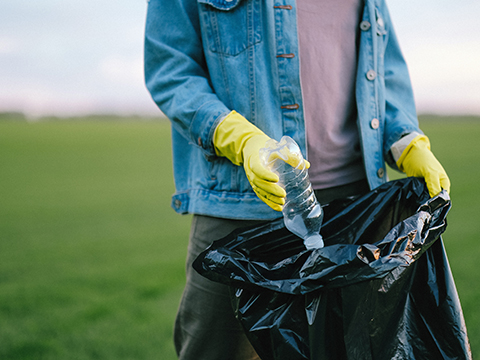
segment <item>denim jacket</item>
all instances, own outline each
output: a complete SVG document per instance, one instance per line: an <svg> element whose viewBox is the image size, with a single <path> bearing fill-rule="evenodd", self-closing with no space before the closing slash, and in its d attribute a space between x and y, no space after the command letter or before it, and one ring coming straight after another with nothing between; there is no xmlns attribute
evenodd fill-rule
<svg viewBox="0 0 480 360"><path fill-rule="evenodd" d="M271 219L281 216L262 202L253 192L242 167L233 165L228 159L216 156L212 140L216 125L232 110L236 110L271 137L278 140L284 135L289 135L298 143L307 159L305 126L301 93L296 8L294 0L150 0L147 13L145 43L145 68L146 84L154 100L172 123L173 163L176 191L172 199L172 206L178 213L192 213L226 218L245 219ZM366 0L360 25L361 30L356 81L357 122L367 178L372 189L386 181L385 163L390 157L390 147L404 135L419 130L409 75L384 0Z"/></svg>

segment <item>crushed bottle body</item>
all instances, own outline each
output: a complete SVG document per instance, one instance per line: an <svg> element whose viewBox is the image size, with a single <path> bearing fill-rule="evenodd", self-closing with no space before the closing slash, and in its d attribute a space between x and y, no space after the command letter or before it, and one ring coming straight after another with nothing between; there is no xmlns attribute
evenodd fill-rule
<svg viewBox="0 0 480 360"><path fill-rule="evenodd" d="M279 185L286 190L286 197L285 204L282 211L283 213L285 225L289 231L302 238L307 249L314 249L324 247L323 239L319 233L323 220L323 210L316 198L308 176L308 172L303 157L299 148L295 141L288 136L284 136L279 142L272 140L268 143L266 148L262 149L260 155L263 161L264 165L279 176Z"/></svg>

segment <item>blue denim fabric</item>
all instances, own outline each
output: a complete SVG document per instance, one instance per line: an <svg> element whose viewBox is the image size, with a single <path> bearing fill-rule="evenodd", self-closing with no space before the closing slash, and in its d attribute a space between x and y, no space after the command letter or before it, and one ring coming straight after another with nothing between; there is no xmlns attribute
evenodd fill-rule
<svg viewBox="0 0 480 360"><path fill-rule="evenodd" d="M220 120L232 110L236 110L271 137L278 140L284 135L289 135L298 143L306 158L306 139L301 90L295 0L150 0L147 14L145 44L145 68L146 84L154 100L172 123L173 161L176 191L172 199L172 206L178 213L193 213L225 218L248 219L270 219L282 216L260 201L253 192L242 167L235 166L226 159L215 155L212 139L215 128ZM384 0L365 0L356 83L356 97L358 112L358 125L366 172L370 187L375 188L386 181L385 160L391 146L403 135L419 129L409 76Z"/></svg>

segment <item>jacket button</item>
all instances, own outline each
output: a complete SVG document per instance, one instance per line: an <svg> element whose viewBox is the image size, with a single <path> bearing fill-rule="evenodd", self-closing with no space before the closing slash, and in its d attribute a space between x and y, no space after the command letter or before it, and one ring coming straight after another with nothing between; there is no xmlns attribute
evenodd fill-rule
<svg viewBox="0 0 480 360"><path fill-rule="evenodd" d="M377 129L379 128L379 124L380 124L378 119L374 118L375 119L372 119L370 124L372 129Z"/></svg>
<svg viewBox="0 0 480 360"><path fill-rule="evenodd" d="M370 22L369 22L365 20L360 23L360 28L362 31L366 31L370 29L371 25Z"/></svg>
<svg viewBox="0 0 480 360"><path fill-rule="evenodd" d="M178 209L181 207L182 203L180 200L176 199L174 202L174 206Z"/></svg>
<svg viewBox="0 0 480 360"><path fill-rule="evenodd" d="M384 168L379 168L377 171L377 175L379 178L383 178L385 174L385 172Z"/></svg>
<svg viewBox="0 0 480 360"><path fill-rule="evenodd" d="M367 79L371 81L375 79L376 77L376 72L373 70L369 70L366 75Z"/></svg>

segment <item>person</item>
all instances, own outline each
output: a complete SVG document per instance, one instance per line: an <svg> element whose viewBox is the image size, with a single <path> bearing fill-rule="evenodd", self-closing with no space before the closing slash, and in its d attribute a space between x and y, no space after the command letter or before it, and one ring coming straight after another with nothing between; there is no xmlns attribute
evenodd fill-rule
<svg viewBox="0 0 480 360"><path fill-rule="evenodd" d="M430 150L429 140L419 128L409 74L384 0L173 0L149 0L145 36L145 80L153 100L171 121L174 176L176 191L172 198L172 207L180 214L193 214L187 257L187 280L175 323L174 340L179 359L258 359L234 315L227 286L205 280L192 269L191 263L209 244L238 228L280 217L286 193L277 183L278 177L261 165L259 151L270 138L278 140L286 134L298 143L310 166L309 175L319 201L325 204L336 198L361 195L387 182L386 163L410 176L424 177L432 197L444 189L449 191L450 183L445 171Z"/></svg>

